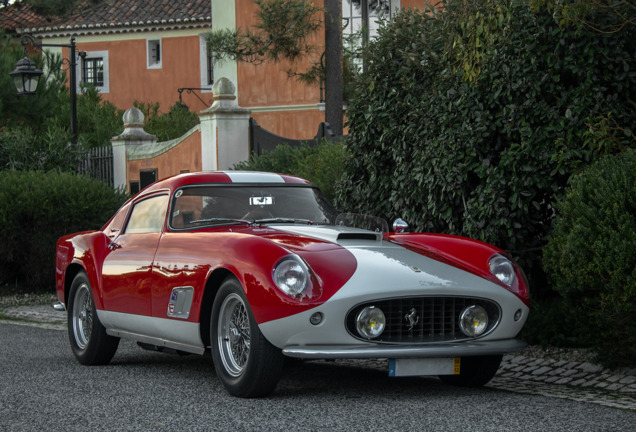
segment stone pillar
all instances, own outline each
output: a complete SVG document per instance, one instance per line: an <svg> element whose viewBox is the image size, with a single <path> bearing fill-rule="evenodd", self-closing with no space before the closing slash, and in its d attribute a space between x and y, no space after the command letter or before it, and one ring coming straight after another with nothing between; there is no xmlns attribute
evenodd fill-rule
<svg viewBox="0 0 636 432"><path fill-rule="evenodd" d="M250 110L239 107L235 95L236 87L229 79L222 77L213 85L213 103L211 107L200 112L202 168L204 170L224 170L232 168L234 164L249 159L249 126Z"/></svg>
<svg viewBox="0 0 636 432"><path fill-rule="evenodd" d="M111 139L111 143L113 150L113 173L114 187L117 189L122 189L130 192L128 182L127 157L128 152L134 147L144 144L156 144L156 136L146 133L143 128L144 122L144 116L141 110L133 107L127 110L123 116L124 129L123 133Z"/></svg>

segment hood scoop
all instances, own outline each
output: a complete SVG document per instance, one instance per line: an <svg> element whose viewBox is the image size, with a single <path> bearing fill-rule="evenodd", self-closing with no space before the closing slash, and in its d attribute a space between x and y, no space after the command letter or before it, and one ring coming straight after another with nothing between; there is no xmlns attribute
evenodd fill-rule
<svg viewBox="0 0 636 432"><path fill-rule="evenodd" d="M338 235L337 239L338 241L343 240L364 240L379 241L382 239L382 235L378 236L379 233L367 232L359 232L351 233L342 233Z"/></svg>
<svg viewBox="0 0 636 432"><path fill-rule="evenodd" d="M274 228L289 233L311 237L327 241L334 243L338 243L346 241L366 241L381 242L383 238L383 233L349 227L335 226L310 226L288 225L283 226L279 225Z"/></svg>

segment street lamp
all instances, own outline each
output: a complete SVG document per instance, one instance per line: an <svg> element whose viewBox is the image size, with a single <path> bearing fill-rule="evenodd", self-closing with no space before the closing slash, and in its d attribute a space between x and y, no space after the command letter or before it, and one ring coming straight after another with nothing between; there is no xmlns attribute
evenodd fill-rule
<svg viewBox="0 0 636 432"><path fill-rule="evenodd" d="M71 35L70 44L39 44L35 43L35 38L29 34L25 34L21 36L20 42L24 47L25 53L25 57L17 62L14 70L9 74L14 81L18 94L27 95L31 95L35 94L39 80L43 72L37 68L35 62L26 56L26 47L30 45L37 48L52 47L69 48L70 52L69 59L63 59L62 62L69 65L69 86L71 110L71 121L72 143L77 143L78 138L77 115L77 107L76 100L77 96L76 87L77 80L76 75L76 50L75 37ZM46 51L42 50L47 56Z"/></svg>
<svg viewBox="0 0 636 432"><path fill-rule="evenodd" d="M25 56L25 57L17 62L15 69L8 74L13 78L18 94L30 95L35 93L40 78L43 72L37 68L34 61Z"/></svg>

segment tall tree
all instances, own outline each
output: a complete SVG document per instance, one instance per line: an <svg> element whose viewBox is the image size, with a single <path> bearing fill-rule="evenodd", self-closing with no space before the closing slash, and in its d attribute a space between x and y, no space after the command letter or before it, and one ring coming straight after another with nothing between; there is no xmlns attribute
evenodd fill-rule
<svg viewBox="0 0 636 432"><path fill-rule="evenodd" d="M342 135L343 131L343 73L342 38L342 0L325 0L325 113L325 118L336 135Z"/></svg>

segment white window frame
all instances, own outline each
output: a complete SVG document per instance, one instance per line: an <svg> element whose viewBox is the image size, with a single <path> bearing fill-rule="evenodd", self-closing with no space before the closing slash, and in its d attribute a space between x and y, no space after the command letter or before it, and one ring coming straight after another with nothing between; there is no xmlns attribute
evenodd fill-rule
<svg viewBox="0 0 636 432"><path fill-rule="evenodd" d="M84 60L87 59L101 58L103 63L103 86L94 86L101 93L109 93L109 71L108 50L102 51L95 51L83 52L81 57L78 53L76 60L76 78L77 76L76 90L81 92L81 85L83 81L83 74Z"/></svg>
<svg viewBox="0 0 636 432"><path fill-rule="evenodd" d="M162 51L162 38L150 38L146 40L147 65L147 69L161 69L162 67L163 54ZM156 48L158 53L159 58L158 61L152 51Z"/></svg>

